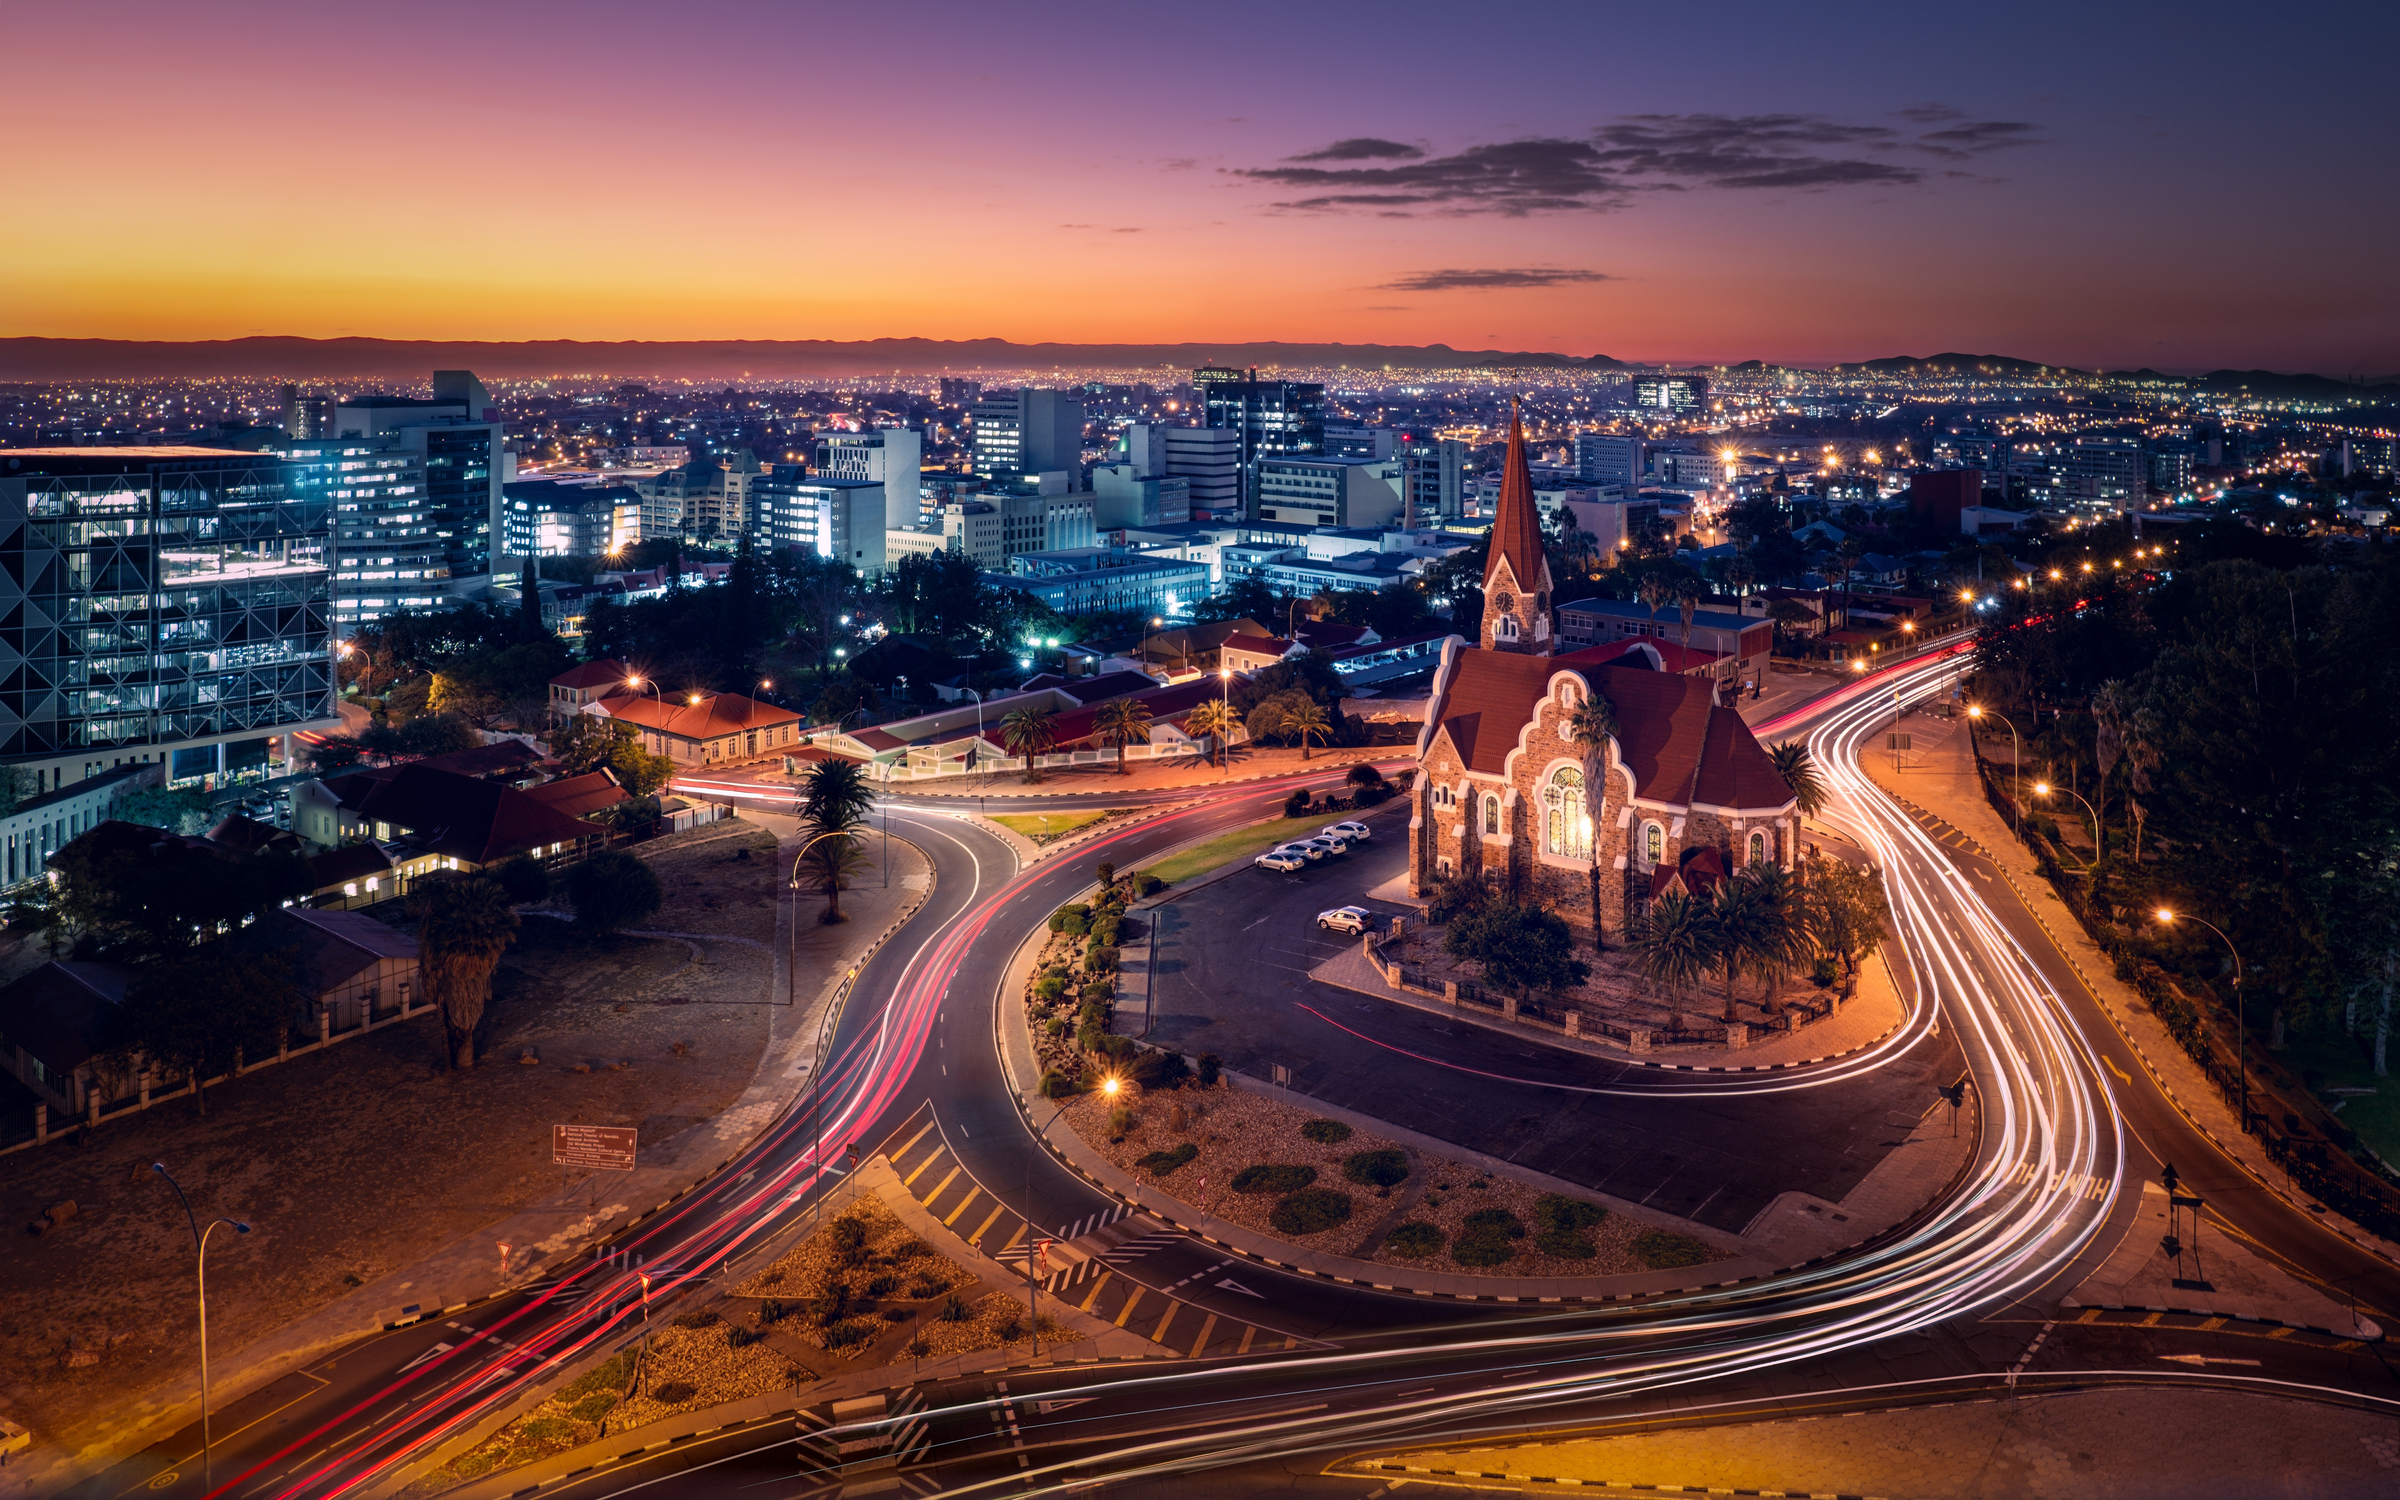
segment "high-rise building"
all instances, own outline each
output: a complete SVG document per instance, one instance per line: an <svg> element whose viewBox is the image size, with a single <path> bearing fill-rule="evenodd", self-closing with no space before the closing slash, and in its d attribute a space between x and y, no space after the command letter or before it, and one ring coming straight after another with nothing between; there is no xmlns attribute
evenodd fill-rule
<svg viewBox="0 0 2400 1500"><path fill-rule="evenodd" d="M324 397L303 397L296 385L287 383L282 388L283 423L287 436L296 440L323 437L329 434L334 402Z"/></svg>
<svg viewBox="0 0 2400 1500"><path fill-rule="evenodd" d="M1258 518L1257 464L1263 457L1287 455L1316 455L1324 453L1323 388L1322 384L1256 379L1254 370L1244 380L1215 378L1227 372L1201 370L1194 373L1204 426L1238 433L1246 505L1252 519Z"/></svg>
<svg viewBox="0 0 2400 1500"><path fill-rule="evenodd" d="M755 544L766 549L796 548L851 565L862 575L871 577L882 573L887 565L886 531L901 529L900 516L913 526L917 507L912 493L903 505L892 502L881 482L817 477L800 464L776 464L762 476L751 494Z"/></svg>
<svg viewBox="0 0 2400 1500"><path fill-rule="evenodd" d="M1307 525L1382 528L1396 523L1401 512L1401 464L1397 459L1261 456L1256 465L1257 520Z"/></svg>
<svg viewBox="0 0 2400 1500"><path fill-rule="evenodd" d="M1056 471L1069 473L1071 487L1080 487L1084 412L1077 393L1047 388L1025 388L980 394L971 410L973 463L977 475L1001 477Z"/></svg>
<svg viewBox="0 0 2400 1500"><path fill-rule="evenodd" d="M2148 480L2151 491L2166 494L2186 494L2193 486L2194 452L2188 443L2178 442L2159 446L2148 455Z"/></svg>
<svg viewBox="0 0 2400 1500"><path fill-rule="evenodd" d="M1095 467L1092 492L1098 529L1109 530L1180 523L1190 520L1190 480L1160 473L1141 473L1139 464L1129 461Z"/></svg>
<svg viewBox="0 0 2400 1500"><path fill-rule="evenodd" d="M272 456L214 448L160 447L0 449L0 760L31 774L42 791L129 763L162 762L171 785L259 779L295 754L293 731L336 727L331 664L331 513L327 500L293 486L291 466Z"/></svg>
<svg viewBox="0 0 2400 1500"><path fill-rule="evenodd" d="M2148 478L2141 440L2132 437L2079 436L2067 452L2067 488L2070 498L2077 503L2125 510L2139 504L2146 492Z"/></svg>
<svg viewBox="0 0 2400 1500"><path fill-rule="evenodd" d="M1464 516L1465 503L1464 466L1468 447L1462 440L1442 439L1420 434L1403 434L1398 451L1402 464L1403 525L1423 526Z"/></svg>
<svg viewBox="0 0 2400 1500"><path fill-rule="evenodd" d="M1639 376L1634 379L1634 405L1638 408L1679 413L1689 413L1704 409L1709 383L1703 376L1659 374Z"/></svg>
<svg viewBox="0 0 2400 1500"><path fill-rule="evenodd" d="M1387 459L1393 457L1402 435L1392 429L1350 424L1326 423L1323 429L1323 451L1327 456L1372 459Z"/></svg>
<svg viewBox="0 0 2400 1500"><path fill-rule="evenodd" d="M679 467L665 470L639 481L636 487L642 498L642 538L681 537L700 541L729 542L746 532L756 531L753 492L768 471L753 451L738 449L719 458L700 456Z"/></svg>
<svg viewBox="0 0 2400 1500"><path fill-rule="evenodd" d="M975 379L943 377L938 382L938 404L946 408L966 408L972 406L979 398L983 389L983 382Z"/></svg>
<svg viewBox="0 0 2400 1500"><path fill-rule="evenodd" d="M1574 439L1574 460L1578 477L1599 486L1621 488L1629 494L1639 488L1644 471L1642 440L1640 436L1583 432Z"/></svg>
<svg viewBox="0 0 2400 1500"><path fill-rule="evenodd" d="M916 525L926 512L920 493L922 434L905 427L890 427L867 433L839 433L822 435L816 440L814 470L819 477L867 480L884 485L896 511L908 511L908 519L895 525Z"/></svg>
<svg viewBox="0 0 2400 1500"><path fill-rule="evenodd" d="M631 486L563 483L557 480L539 478L512 482L505 487L505 555L514 558L533 556L603 557L622 545L618 537L619 519L629 508L637 513L642 499Z"/></svg>
<svg viewBox="0 0 2400 1500"><path fill-rule="evenodd" d="M357 397L337 402L332 419L332 437L384 438L419 457L424 470L426 507L435 536L443 542L454 589L465 579L489 576L494 570L493 539L504 532L503 487L506 480L505 427L488 393L470 371L436 371L433 398Z"/></svg>
<svg viewBox="0 0 2400 1500"><path fill-rule="evenodd" d="M1003 521L1003 546L1005 555L1086 548L1096 545L1097 520L1094 494L1088 492L1040 492L1001 493L986 497L999 508Z"/></svg>
<svg viewBox="0 0 2400 1500"><path fill-rule="evenodd" d="M1242 475L1239 434L1230 430L1177 427L1151 430L1164 434L1165 473L1188 481L1190 508L1224 519L1232 519L1242 506Z"/></svg>
<svg viewBox="0 0 2400 1500"><path fill-rule="evenodd" d="M335 623L344 632L397 610L433 610L453 603L451 541L439 532L426 491L422 456L387 434L379 437L323 438L289 441L276 451L288 462L286 482L289 492L325 503L334 529L332 597Z"/></svg>

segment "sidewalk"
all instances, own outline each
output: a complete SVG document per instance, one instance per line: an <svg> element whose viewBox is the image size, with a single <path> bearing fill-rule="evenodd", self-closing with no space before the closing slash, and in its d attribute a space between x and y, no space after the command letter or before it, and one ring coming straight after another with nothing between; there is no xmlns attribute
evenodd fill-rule
<svg viewBox="0 0 2400 1500"><path fill-rule="evenodd" d="M1021 770L996 767L987 772L923 781L895 781L890 785L894 795L909 797L1018 797L1103 795L1113 790L1146 791L1189 789L1199 793L1245 783L1346 768L1357 763L1413 765L1415 752L1410 744L1339 749L1312 748L1304 762L1300 748L1232 746L1229 765L1217 766L1201 756L1130 762L1121 776L1114 765L1044 768L1040 784L1025 784Z"/></svg>
<svg viewBox="0 0 2400 1500"><path fill-rule="evenodd" d="M830 929L816 925L808 892L799 893L805 934L794 932L792 902L780 902L769 996L775 1004L769 1038L746 1091L723 1112L641 1152L642 1165L609 1181L592 1172L547 1197L359 1288L237 1351L212 1350L211 1391L219 1408L352 1340L395 1326L449 1314L553 1272L587 1245L656 1213L723 1166L807 1086L821 1020L846 994L846 977L912 917L930 895L933 865L918 849L893 839L894 882L845 893L852 921ZM0 1496L51 1494L137 1453L198 1417L197 1373L133 1406L100 1437L74 1453L42 1449L0 1472ZM513 1246L508 1275L501 1276L499 1244Z"/></svg>
<svg viewBox="0 0 2400 1500"><path fill-rule="evenodd" d="M1450 1003L1429 993L1397 986L1365 955L1363 943L1346 949L1310 971L1310 978L1522 1040L1631 1065L1683 1071L1757 1072L1809 1066L1839 1059L1879 1043L1907 1020L1894 980L1881 953L1861 971L1860 993L1832 1016L1795 1032L1763 1032L1745 1047L1676 1046L1639 1053L1604 1035L1568 1036L1539 1025L1516 1023ZM1694 1011L1705 1014L1705 999Z"/></svg>
<svg viewBox="0 0 2400 1500"><path fill-rule="evenodd" d="M2265 1322L2350 1338L2374 1339L2381 1329L2260 1257L2202 1217L2177 1213L2175 1227L2194 1238L2181 1265L2166 1255L2160 1241L2170 1232L2170 1212L2165 1189L2155 1182L2143 1182L2134 1222L2107 1261L2060 1301L2061 1308L2133 1309Z"/></svg>
<svg viewBox="0 0 2400 1500"><path fill-rule="evenodd" d="M2400 1246L2379 1238L2299 1196L2258 1143L2239 1129L2235 1112L2127 984L2114 978L2112 961L2092 941L2038 871L2031 854L1986 799L1973 768L1964 718L1950 721L1945 736L1942 721L1918 719L1915 734L1924 744L1909 753L1896 773L1889 755L1862 754L1859 764L1877 784L1907 805L1934 813L1976 844L1999 872L2168 1100L2233 1163L2302 1216L2390 1263L2400 1264Z"/></svg>

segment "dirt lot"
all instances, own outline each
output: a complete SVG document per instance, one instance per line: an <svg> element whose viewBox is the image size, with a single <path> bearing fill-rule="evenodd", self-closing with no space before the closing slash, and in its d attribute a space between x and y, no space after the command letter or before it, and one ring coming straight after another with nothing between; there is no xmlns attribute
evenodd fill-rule
<svg viewBox="0 0 2400 1500"><path fill-rule="evenodd" d="M221 1355L561 1186L576 1176L549 1164L548 1128L554 1123L639 1124L646 1144L720 1112L748 1085L767 1037L777 874L773 835L747 825L704 829L644 847L669 896L655 927L749 940L698 943L634 937L587 945L566 923L530 917L495 982L486 1064L464 1075L443 1070L438 1022L422 1017L207 1091L205 1119L187 1097L99 1130L83 1145L54 1143L0 1158L0 1225L19 1226L47 1203L73 1198L81 1211L60 1233L16 1241L0 1266L0 1409L48 1437L66 1439L155 1383L187 1372L194 1333L190 1234L172 1191L148 1166L162 1160L179 1178L197 1214L248 1220L255 1233L211 1240L211 1348ZM98 1362L67 1366L69 1344L99 1352Z"/></svg>

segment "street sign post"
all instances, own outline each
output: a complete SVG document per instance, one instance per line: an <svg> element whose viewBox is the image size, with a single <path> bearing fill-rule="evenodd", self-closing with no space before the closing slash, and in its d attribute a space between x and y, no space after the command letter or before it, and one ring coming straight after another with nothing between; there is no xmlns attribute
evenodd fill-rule
<svg viewBox="0 0 2400 1500"><path fill-rule="evenodd" d="M590 1126L561 1124L553 1126L553 1160L555 1165L610 1171L630 1171L635 1169L639 1130L631 1127Z"/></svg>

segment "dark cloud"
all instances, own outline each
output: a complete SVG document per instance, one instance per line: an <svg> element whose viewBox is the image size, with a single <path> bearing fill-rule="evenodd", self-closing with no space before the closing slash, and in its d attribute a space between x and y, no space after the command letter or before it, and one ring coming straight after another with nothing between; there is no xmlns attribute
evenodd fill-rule
<svg viewBox="0 0 2400 1500"><path fill-rule="evenodd" d="M1427 214L1508 214L1621 209L1643 192L1725 189L1776 190L1913 185L1927 180L1924 155L1954 163L2038 140L2034 126L2020 122L1970 120L1950 106L1927 103L1895 112L1914 125L1940 127L1921 131L1814 115L1649 114L1619 117L1580 139L1537 137L1477 146L1444 156L1372 137L1347 139L1273 167L1231 170L1229 174L1292 191L1274 206L1297 211L1375 213L1397 217ZM1392 165L1324 166L1295 164L1382 161Z"/></svg>
<svg viewBox="0 0 2400 1500"><path fill-rule="evenodd" d="M1579 269L1540 268L1512 269L1446 269L1414 273L1372 288L1378 290L1412 292L1437 292L1462 289L1475 290L1542 288L1571 283L1597 282L1611 279L1599 272Z"/></svg>
<svg viewBox="0 0 2400 1500"><path fill-rule="evenodd" d="M1414 160L1423 158L1426 154L1421 148L1378 138L1362 137L1341 140L1319 150L1285 159L1296 162L1336 161L1341 162L1384 159Z"/></svg>
<svg viewBox="0 0 2400 1500"><path fill-rule="evenodd" d="M1117 234L1132 234L1142 232L1142 228L1138 226L1132 227L1121 227L1113 229L1111 232Z"/></svg>

